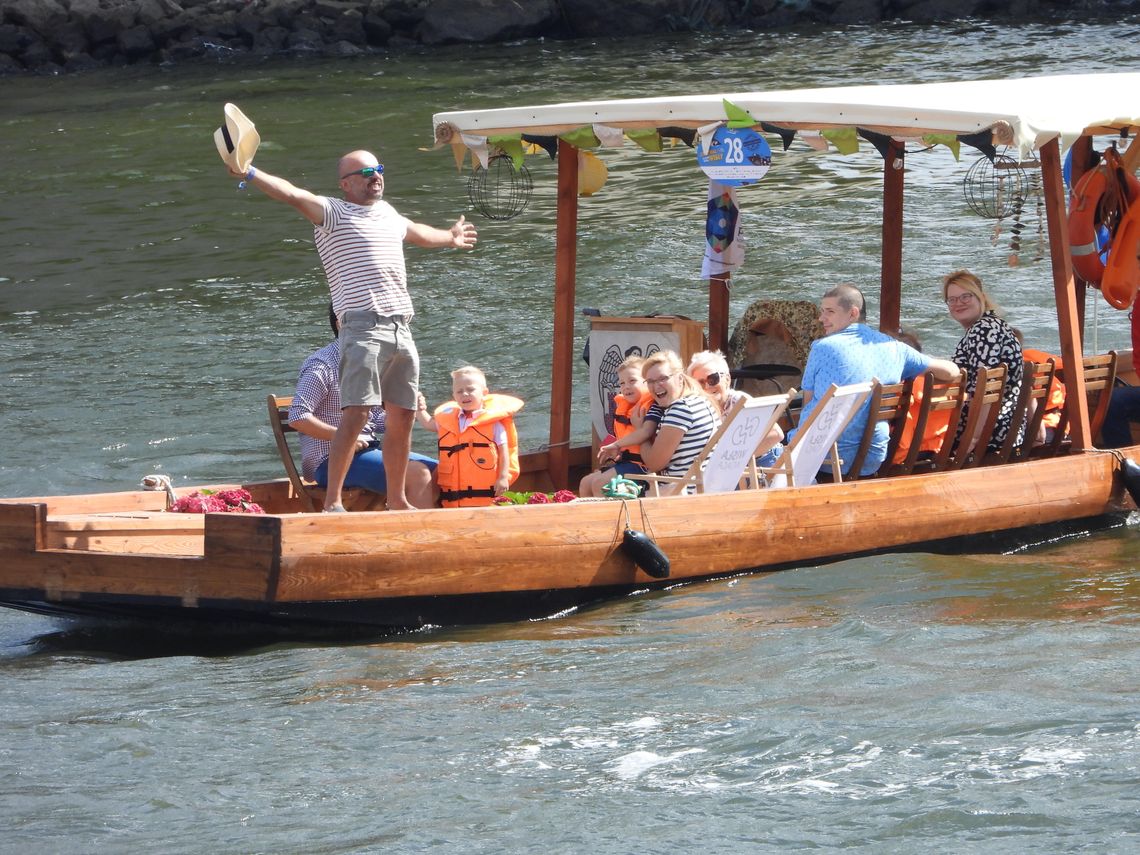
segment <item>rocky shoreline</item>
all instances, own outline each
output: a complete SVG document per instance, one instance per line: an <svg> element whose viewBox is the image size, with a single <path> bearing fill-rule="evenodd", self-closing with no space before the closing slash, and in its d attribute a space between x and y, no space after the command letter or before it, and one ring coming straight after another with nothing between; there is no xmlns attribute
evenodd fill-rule
<svg viewBox="0 0 1140 855"><path fill-rule="evenodd" d="M1140 12L1140 0L1009 0L683 0L355 0L17 0L0 2L0 74L64 74L106 66L141 64L169 65L204 60L238 61L279 56L318 56L349 57L415 47L460 43L487 43L529 38L613 37L688 30L743 29L767 30L791 27L904 21L923 22L969 18L1012 21L1091 20Z"/></svg>

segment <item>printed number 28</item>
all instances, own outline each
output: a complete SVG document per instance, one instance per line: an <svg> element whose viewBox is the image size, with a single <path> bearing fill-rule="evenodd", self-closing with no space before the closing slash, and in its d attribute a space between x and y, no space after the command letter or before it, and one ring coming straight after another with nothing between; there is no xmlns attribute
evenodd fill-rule
<svg viewBox="0 0 1140 855"><path fill-rule="evenodd" d="M742 163L744 159L742 140L735 137L727 139L727 146L728 150L726 154L726 163Z"/></svg>

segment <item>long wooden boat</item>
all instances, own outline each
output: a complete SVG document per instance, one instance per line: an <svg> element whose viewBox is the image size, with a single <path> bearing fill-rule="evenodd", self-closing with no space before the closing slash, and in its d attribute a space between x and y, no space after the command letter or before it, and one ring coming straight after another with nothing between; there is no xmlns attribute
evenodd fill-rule
<svg viewBox="0 0 1140 855"><path fill-rule="evenodd" d="M0 500L0 605L52 614L171 621L224 621L295 628L336 626L386 629L547 616L590 602L684 582L1007 532L1102 525L1136 508L1121 476L1127 461L1140 461L1140 445L1111 453L1094 448L1082 374L1066 375L1072 445L1067 455L1003 464L1000 479L987 467L843 483L620 501L332 515L305 513L288 480L211 487L245 486L267 515L168 513L162 492L144 491ZM1100 74L974 82L838 88L609 101L436 114L436 143L472 147L559 136L551 428L548 449L524 456L523 489L551 489L569 486L590 462L590 448L572 446L570 437L578 169L574 132L600 124L633 135L662 128L695 130L730 119L727 102L766 130L812 132L852 129L881 143L884 156L881 327L899 327L905 142L917 138L956 138L1032 149L1040 155L1061 351L1067 364L1081 364L1083 285L1074 279L1067 234L1060 142L1074 140L1074 172L1086 164L1094 135L1134 135L1140 128L1140 74ZM667 580L649 577L621 545L627 527L649 534L672 565ZM713 346L727 344L725 288L710 287L708 337Z"/></svg>

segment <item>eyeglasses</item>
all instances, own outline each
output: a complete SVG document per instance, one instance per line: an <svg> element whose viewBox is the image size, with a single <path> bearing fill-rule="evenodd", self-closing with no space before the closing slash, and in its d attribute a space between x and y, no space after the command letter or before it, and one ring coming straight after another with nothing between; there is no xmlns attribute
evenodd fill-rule
<svg viewBox="0 0 1140 855"><path fill-rule="evenodd" d="M668 383L674 375L673 374L657 378L646 378L647 385L654 386L662 385Z"/></svg>
<svg viewBox="0 0 1140 855"><path fill-rule="evenodd" d="M956 296L949 296L945 299L947 305L963 304L968 303L976 298L970 291Z"/></svg>
<svg viewBox="0 0 1140 855"><path fill-rule="evenodd" d="M698 379L699 384L704 387L715 387L719 385L721 380L722 374L719 372L711 372L703 379Z"/></svg>
<svg viewBox="0 0 1140 855"><path fill-rule="evenodd" d="M353 171L341 176L342 181L354 175L360 175L366 179L370 179L374 176L383 174L384 168L382 164L377 164L379 165L366 167Z"/></svg>

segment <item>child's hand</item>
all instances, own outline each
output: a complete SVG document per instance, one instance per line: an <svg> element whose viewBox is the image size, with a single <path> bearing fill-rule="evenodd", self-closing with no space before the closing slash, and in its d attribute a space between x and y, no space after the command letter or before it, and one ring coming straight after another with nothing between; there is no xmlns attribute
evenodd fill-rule
<svg viewBox="0 0 1140 855"><path fill-rule="evenodd" d="M620 450L614 442L609 444L603 445L599 448L598 457L599 463L604 463L617 458L620 454Z"/></svg>
<svg viewBox="0 0 1140 855"><path fill-rule="evenodd" d="M502 496L508 488L510 484L509 475L503 475L498 478L493 486L494 494L497 497Z"/></svg>
<svg viewBox="0 0 1140 855"><path fill-rule="evenodd" d="M417 412L421 412L426 413L427 409L427 405L425 396L421 393L417 393Z"/></svg>

